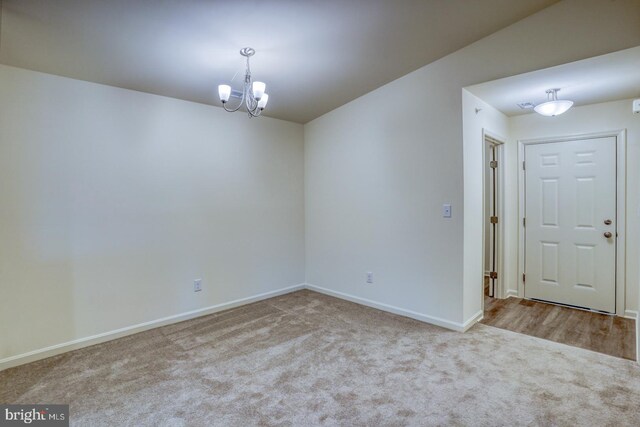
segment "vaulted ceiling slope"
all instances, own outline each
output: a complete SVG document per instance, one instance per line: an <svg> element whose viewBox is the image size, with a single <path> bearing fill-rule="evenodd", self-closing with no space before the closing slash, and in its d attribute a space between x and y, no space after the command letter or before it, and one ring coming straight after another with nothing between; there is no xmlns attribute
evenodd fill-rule
<svg viewBox="0 0 640 427"><path fill-rule="evenodd" d="M295 122L305 123L378 87L440 58L557 2L557 0L298 0L171 1L150 0L3 0L0 33L0 63L130 89L219 106L216 90L218 84L232 82L237 86L242 80L244 61L237 51L244 46L252 46L258 52L252 59L252 71L256 79L266 82L270 99L266 115Z"/></svg>

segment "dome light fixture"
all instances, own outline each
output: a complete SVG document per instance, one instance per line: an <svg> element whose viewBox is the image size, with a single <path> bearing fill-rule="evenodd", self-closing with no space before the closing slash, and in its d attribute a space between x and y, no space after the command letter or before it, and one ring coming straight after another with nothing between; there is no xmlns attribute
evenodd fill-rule
<svg viewBox="0 0 640 427"><path fill-rule="evenodd" d="M244 82L242 91L232 89L230 85L223 84L218 86L218 93L224 109L229 112L233 112L238 111L244 104L250 118L259 116L267 105L269 96L265 92L266 88L266 84L262 82L252 80L250 66L249 58L255 54L255 49L246 47L240 50L240 54L246 58L246 69ZM227 108L227 103L230 98L240 99L239 104L233 108Z"/></svg>
<svg viewBox="0 0 640 427"><path fill-rule="evenodd" d="M574 101L566 100L557 100L557 92L561 89L554 88L546 91L548 101L538 105L533 108L539 114L546 116L555 116L560 115L564 113L572 107Z"/></svg>

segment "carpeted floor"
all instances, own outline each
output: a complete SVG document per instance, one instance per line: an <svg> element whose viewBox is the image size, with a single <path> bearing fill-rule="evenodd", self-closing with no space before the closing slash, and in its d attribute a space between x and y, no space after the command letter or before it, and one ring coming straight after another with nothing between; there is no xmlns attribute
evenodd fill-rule
<svg viewBox="0 0 640 427"><path fill-rule="evenodd" d="M0 372L0 402L21 403L71 403L71 425L183 426L322 425L496 425L640 426L640 365L632 362L479 324L464 335L308 291L302 291L205 317L149 331Z"/></svg>

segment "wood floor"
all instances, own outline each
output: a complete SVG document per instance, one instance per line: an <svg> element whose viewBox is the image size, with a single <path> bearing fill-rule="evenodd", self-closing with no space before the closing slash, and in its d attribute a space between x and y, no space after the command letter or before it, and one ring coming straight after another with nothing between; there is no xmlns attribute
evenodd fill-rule
<svg viewBox="0 0 640 427"><path fill-rule="evenodd" d="M596 313L534 301L517 298L497 299L487 296L485 291L485 310L483 324L590 350L632 360L636 360L635 349L635 320Z"/></svg>

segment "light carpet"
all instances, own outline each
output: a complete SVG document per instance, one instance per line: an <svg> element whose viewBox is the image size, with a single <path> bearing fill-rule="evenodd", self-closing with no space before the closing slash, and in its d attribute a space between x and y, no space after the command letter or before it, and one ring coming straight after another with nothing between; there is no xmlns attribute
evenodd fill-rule
<svg viewBox="0 0 640 427"><path fill-rule="evenodd" d="M306 290L291 294L119 339L0 372L0 402L21 403L70 403L72 425L167 426L337 425L494 426L538 425L547 426L640 426L640 368L637 363L478 324L464 335Z"/></svg>

